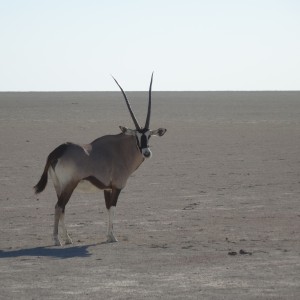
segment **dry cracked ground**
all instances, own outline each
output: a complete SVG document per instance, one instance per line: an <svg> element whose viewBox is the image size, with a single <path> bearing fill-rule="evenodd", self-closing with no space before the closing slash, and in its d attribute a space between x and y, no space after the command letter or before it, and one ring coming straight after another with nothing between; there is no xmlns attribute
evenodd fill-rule
<svg viewBox="0 0 300 300"><path fill-rule="evenodd" d="M110 244L105 243L107 216L102 192L91 194L74 193L66 209L66 223L75 244L61 247L54 247L51 237L54 216L55 194L51 181L43 194L35 196L32 189L41 175L47 155L58 145L67 141L87 143L102 135L119 133L118 125L129 127L133 125L120 93L0 93L0 131L1 135L0 154L0 226L0 299L106 299L300 299L300 119L300 92L153 92L152 128L164 127L169 130L164 137L151 139L153 158L145 162L129 180L118 201L114 228L119 242ZM146 118L147 93L133 92L128 94L138 118Z"/></svg>

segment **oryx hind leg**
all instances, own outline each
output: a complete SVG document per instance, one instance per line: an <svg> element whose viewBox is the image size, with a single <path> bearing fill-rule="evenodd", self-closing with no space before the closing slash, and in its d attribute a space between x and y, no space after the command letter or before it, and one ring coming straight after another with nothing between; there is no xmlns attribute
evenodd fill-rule
<svg viewBox="0 0 300 300"><path fill-rule="evenodd" d="M119 194L120 194L121 191L122 190L113 188L112 190L105 190L104 193L105 201L108 214L108 221L107 238L107 242L109 243L118 241L115 236L114 233L113 226L113 222L115 214L115 210Z"/></svg>
<svg viewBox="0 0 300 300"><path fill-rule="evenodd" d="M61 246L62 244L58 236L58 226L61 214L62 214L62 208L58 206L58 204L57 203L55 207L54 224L53 235L54 245L57 246Z"/></svg>
<svg viewBox="0 0 300 300"><path fill-rule="evenodd" d="M65 242L65 244L71 244L72 240L69 235L66 228L64 219L65 217L65 208L71 196L74 189L75 189L76 185L72 184L71 184L65 188L64 189L60 195L58 195L58 200L55 206L54 228L53 233L53 237L55 245L58 246L62 245L62 244L59 238L58 225L61 225L62 231L62 235Z"/></svg>
<svg viewBox="0 0 300 300"><path fill-rule="evenodd" d="M72 240L69 235L66 228L65 223L65 208L78 182L76 182L72 177L72 169L65 166L61 166L60 161L58 161L55 166L49 168L49 172L51 176L56 192L58 200L55 207L54 228L53 232L53 236L54 244L58 246L62 245L62 244L59 238L59 234L58 229L60 224L62 231L62 236L66 244L71 244Z"/></svg>
<svg viewBox="0 0 300 300"><path fill-rule="evenodd" d="M73 242L67 231L65 224L65 210L60 216L59 224L61 225L62 231L62 236L64 240L66 245L70 244L74 243Z"/></svg>

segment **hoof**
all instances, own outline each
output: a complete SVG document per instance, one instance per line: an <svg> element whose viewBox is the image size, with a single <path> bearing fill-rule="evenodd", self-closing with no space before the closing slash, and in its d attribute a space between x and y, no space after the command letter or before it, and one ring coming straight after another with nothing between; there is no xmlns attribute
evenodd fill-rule
<svg viewBox="0 0 300 300"><path fill-rule="evenodd" d="M69 245L74 243L73 242L71 238L67 238L65 241L65 245Z"/></svg>
<svg viewBox="0 0 300 300"><path fill-rule="evenodd" d="M113 234L109 235L107 237L107 243L111 243L118 242L118 241Z"/></svg>
<svg viewBox="0 0 300 300"><path fill-rule="evenodd" d="M59 237L55 237L53 238L54 242L54 246L62 246L62 244L58 238Z"/></svg>
<svg viewBox="0 0 300 300"><path fill-rule="evenodd" d="M65 245L69 245L74 243L73 242L70 236L68 236L70 235L66 233L63 238L65 242Z"/></svg>

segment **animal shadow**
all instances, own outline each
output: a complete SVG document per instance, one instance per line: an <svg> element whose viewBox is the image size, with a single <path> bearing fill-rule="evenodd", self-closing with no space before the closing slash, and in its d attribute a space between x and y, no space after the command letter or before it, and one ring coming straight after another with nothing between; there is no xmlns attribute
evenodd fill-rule
<svg viewBox="0 0 300 300"><path fill-rule="evenodd" d="M3 251L4 250L0 250L0 259L5 258L29 257L49 257L63 259L81 257L79 258L83 258L91 256L91 254L88 250L88 248L96 245L86 245L82 246L75 246L63 248L49 247L38 247L23 249Z"/></svg>

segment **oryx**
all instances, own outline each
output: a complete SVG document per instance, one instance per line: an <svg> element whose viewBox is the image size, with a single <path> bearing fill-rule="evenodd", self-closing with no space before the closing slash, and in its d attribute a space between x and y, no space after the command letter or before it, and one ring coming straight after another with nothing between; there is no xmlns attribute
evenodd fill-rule
<svg viewBox="0 0 300 300"><path fill-rule="evenodd" d="M42 176L37 184L34 188L36 193L42 192L46 186L49 172L55 188L58 200L55 206L55 215L53 236L55 245L61 245L58 235L58 223L62 226L64 240L67 245L73 242L67 232L64 222L65 208L74 190L80 182L88 182L99 189L104 191L104 195L106 206L108 213L108 221L107 242L116 242L117 240L114 235L113 230L113 222L114 212L120 192L124 188L129 177L141 164L145 158L150 158L152 154L149 145L149 140L151 136L163 136L167 129L161 128L154 130L149 129L151 113L151 93L153 77L152 72L149 91L148 110L146 120L144 127L140 126L132 110L129 102L124 91L115 78L113 78L119 87L123 95L136 129L129 129L120 125L122 133L115 135L108 135L100 137L89 144L84 145L71 143L65 143L59 146L50 153L47 159Z"/></svg>

